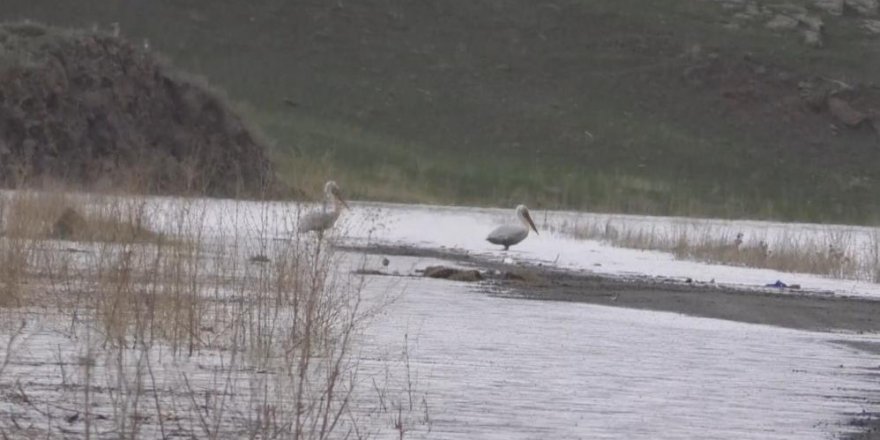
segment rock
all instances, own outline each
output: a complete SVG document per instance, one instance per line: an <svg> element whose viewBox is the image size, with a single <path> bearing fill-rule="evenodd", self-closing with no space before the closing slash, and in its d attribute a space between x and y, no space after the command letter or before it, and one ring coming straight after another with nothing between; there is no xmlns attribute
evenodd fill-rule
<svg viewBox="0 0 880 440"><path fill-rule="evenodd" d="M761 15L761 11L759 7L756 3L749 3L745 8L744 13L752 17L756 17Z"/></svg>
<svg viewBox="0 0 880 440"><path fill-rule="evenodd" d="M734 2L721 2L722 4L722 8L730 10L733 10L740 9L742 6L743 1L738 3Z"/></svg>
<svg viewBox="0 0 880 440"><path fill-rule="evenodd" d="M861 28L870 34L880 34L880 20L870 19L866 19L861 22Z"/></svg>
<svg viewBox="0 0 880 440"><path fill-rule="evenodd" d="M828 106L828 100L830 96L833 96L841 92L852 90L852 86L840 81L832 80L811 79L798 82L801 97L810 108L815 111L824 111Z"/></svg>
<svg viewBox="0 0 880 440"><path fill-rule="evenodd" d="M267 263L271 261L268 257L262 254L259 254L249 257L248 261L252 263L256 263L260 264Z"/></svg>
<svg viewBox="0 0 880 440"><path fill-rule="evenodd" d="M828 98L828 107L833 116L849 127L857 127L869 118L866 114L855 109L848 103L842 99L834 96Z"/></svg>
<svg viewBox="0 0 880 440"><path fill-rule="evenodd" d="M525 277L517 273L511 272L504 272L501 277L505 280L521 281L525 281L526 279Z"/></svg>
<svg viewBox="0 0 880 440"><path fill-rule="evenodd" d="M352 272L353 273L359 275L380 275L384 276L389 275L388 273L373 269L359 269Z"/></svg>
<svg viewBox="0 0 880 440"><path fill-rule="evenodd" d="M482 280L483 278L480 272L476 270L461 270L452 274L448 279L454 281L473 282Z"/></svg>
<svg viewBox="0 0 880 440"><path fill-rule="evenodd" d="M798 25L798 20L786 15L778 14L765 24L765 27L772 30L783 31L796 29Z"/></svg>
<svg viewBox="0 0 880 440"><path fill-rule="evenodd" d="M797 18L798 16L807 15L807 10L804 6L786 3L781 4L770 5L771 9L783 14L786 15Z"/></svg>
<svg viewBox="0 0 880 440"><path fill-rule="evenodd" d="M84 231L87 226L86 219L73 208L66 208L52 226L52 237L59 239L66 240L70 239Z"/></svg>
<svg viewBox="0 0 880 440"><path fill-rule="evenodd" d="M878 0L844 0L844 6L853 10L859 14L864 15L875 15L878 11Z"/></svg>
<svg viewBox="0 0 880 440"><path fill-rule="evenodd" d="M811 47L822 47L823 43L822 37L820 32L808 29L803 31L803 39L804 43Z"/></svg>
<svg viewBox="0 0 880 440"><path fill-rule="evenodd" d="M429 266L424 271L423 275L432 278L447 279L455 281L461 281L470 282L479 281L483 279L482 275L479 271L470 269L459 269L442 266Z"/></svg>
<svg viewBox="0 0 880 440"><path fill-rule="evenodd" d="M821 32L824 26L824 21L818 16L814 16L806 14L800 14L795 17L801 25L812 31Z"/></svg>
<svg viewBox="0 0 880 440"><path fill-rule="evenodd" d="M455 269L443 266L429 266L424 270L423 275L427 277L434 278L447 278L452 275Z"/></svg>
<svg viewBox="0 0 880 440"><path fill-rule="evenodd" d="M844 0L814 0L814 5L819 9L836 16L842 15L844 6Z"/></svg>

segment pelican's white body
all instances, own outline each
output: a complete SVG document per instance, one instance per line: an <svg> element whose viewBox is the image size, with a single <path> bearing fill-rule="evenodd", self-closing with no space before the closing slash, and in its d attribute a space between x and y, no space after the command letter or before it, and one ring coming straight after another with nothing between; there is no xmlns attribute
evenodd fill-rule
<svg viewBox="0 0 880 440"><path fill-rule="evenodd" d="M328 181L325 185L324 191L325 197L321 209L307 213L300 220L298 230L301 233L313 231L322 232L330 228L334 225L340 214L341 210L341 203L338 194L339 189L334 181Z"/></svg>
<svg viewBox="0 0 880 440"><path fill-rule="evenodd" d="M333 209L328 209L325 203L321 210L309 212L302 217L298 228L299 232L322 231L330 228L334 225L340 214L340 208L337 203L333 203Z"/></svg>
<svg viewBox="0 0 880 440"><path fill-rule="evenodd" d="M501 245L508 247L519 243L527 237L529 233L529 229L527 226L519 224L510 224L500 226L491 232L487 238L490 243Z"/></svg>
<svg viewBox="0 0 880 440"><path fill-rule="evenodd" d="M525 239L529 234L530 225L532 225L527 208L523 205L519 205L516 210L516 216L520 222L516 224L508 224L500 226L490 232L486 240L491 243L504 246L506 251L511 246L519 243Z"/></svg>

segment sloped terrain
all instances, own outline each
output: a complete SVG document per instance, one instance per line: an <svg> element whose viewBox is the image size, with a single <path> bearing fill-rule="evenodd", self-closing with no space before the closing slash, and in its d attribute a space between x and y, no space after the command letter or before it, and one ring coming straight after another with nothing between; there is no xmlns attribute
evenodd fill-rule
<svg viewBox="0 0 880 440"><path fill-rule="evenodd" d="M0 26L0 133L0 182L9 187L40 179L58 180L88 187L95 185L132 185L135 189L164 193L190 193L220 195L257 194L271 185L271 170L265 147L256 141L239 117L230 111L225 101L203 85L186 79L145 51L109 34L65 31L32 24L18 23Z"/></svg>
<svg viewBox="0 0 880 440"><path fill-rule="evenodd" d="M85 0L73 6L45 0L9 0L0 15L89 28L120 22L123 36L169 55L175 62L226 88L234 99L250 103L253 119L285 148L278 151L279 171L289 178L314 173L316 182L332 175L357 198L508 205L524 202L536 207L570 207L604 211L867 222L880 218L880 146L871 121L880 101L873 81L880 72L880 50L869 28L877 12L857 9L851 0L824 10L826 2L802 1L556 0L406 1L400 0L260 2L115 2L107 0Z"/></svg>

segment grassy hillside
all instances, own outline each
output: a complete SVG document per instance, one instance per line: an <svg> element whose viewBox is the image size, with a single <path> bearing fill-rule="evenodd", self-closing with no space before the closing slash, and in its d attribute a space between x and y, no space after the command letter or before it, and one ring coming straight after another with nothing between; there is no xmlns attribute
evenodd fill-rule
<svg viewBox="0 0 880 440"><path fill-rule="evenodd" d="M354 198L482 204L508 206L522 201L536 207L568 207L604 211L865 222L880 219L880 143L871 128L844 128L825 107L810 108L803 92L808 85L820 89L838 81L859 86L844 97L866 112L879 102L870 81L880 73L880 45L858 29L857 17L820 15L824 21L824 47L810 47L791 33L769 30L760 19L737 21L733 12L712 1L640 0L482 0L253 1L207 0L145 1L82 0L62 3L50 0L7 0L0 10L0 19L32 19L66 26L105 27L118 20L123 34L138 42L147 37L151 47L226 90L277 144L276 160L285 180L316 189L328 175L338 179Z"/></svg>

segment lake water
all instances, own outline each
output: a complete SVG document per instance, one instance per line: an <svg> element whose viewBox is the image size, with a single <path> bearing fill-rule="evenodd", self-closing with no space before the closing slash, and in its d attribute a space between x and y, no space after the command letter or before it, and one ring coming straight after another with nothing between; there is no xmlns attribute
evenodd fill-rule
<svg viewBox="0 0 880 440"><path fill-rule="evenodd" d="M844 345L841 341L872 341L877 337L815 333L672 314L572 303L502 298L480 293L468 284L429 279L405 281L388 277L372 277L368 286L374 292L400 291L399 297L370 328L364 353L367 359L394 358L402 349L407 334L413 371L418 373L417 389L427 394L432 422L429 438L562 439L596 438L767 439L824 438L853 429L847 425L851 415L876 409L880 386L877 380L880 358ZM419 260L394 256L394 262L405 267L419 267Z"/></svg>
<svg viewBox="0 0 880 440"><path fill-rule="evenodd" d="M405 438L472 439L590 439L613 438L636 439L810 439L829 438L854 429L849 423L857 414L880 411L880 356L853 348L853 343L877 340L877 336L809 332L655 312L573 303L506 298L487 294L479 285L421 278L368 276L364 295L373 303L394 297L365 330L358 351L362 398L369 398L370 386L390 378L398 392L412 383L412 394L427 403L427 421L419 404L402 416L411 430ZM485 257L550 262L584 270L600 260L617 272L646 267L683 271L708 270L693 263L676 263L652 253L621 250L546 233L529 239L506 255L482 241L493 224L506 218L505 211L474 209L370 204L355 206L341 227L347 231L346 240L361 244L376 242L431 247L445 246ZM169 229L180 206L198 214L191 227L213 237L237 236L242 245L224 248L239 260L284 244L295 224L296 210L286 203L263 205L226 201L182 202L156 198L155 229ZM4 379L13 382L34 377L36 365L47 370L39 374L48 400L53 400L60 383L57 359L75 358L77 349L58 332L43 332L25 340L30 347L6 372ZM387 271L411 274L437 260L394 256ZM376 268L380 257L348 254L338 269L344 274L361 264ZM387 415L373 421L379 438L398 438ZM758 279L768 274L737 268L733 281L743 272ZM196 358L167 368L200 367ZM409 369L400 362L405 346L408 353Z"/></svg>

